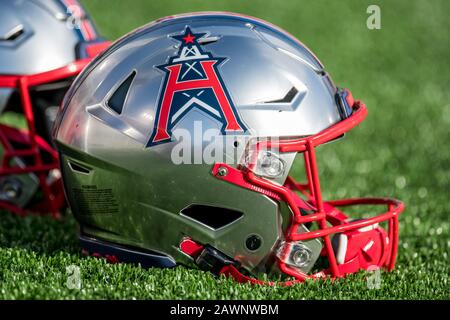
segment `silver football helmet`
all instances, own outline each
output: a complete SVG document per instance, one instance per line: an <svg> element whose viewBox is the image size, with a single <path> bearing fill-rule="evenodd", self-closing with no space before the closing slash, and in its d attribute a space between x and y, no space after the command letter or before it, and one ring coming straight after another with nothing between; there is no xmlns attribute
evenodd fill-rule
<svg viewBox="0 0 450 320"><path fill-rule="evenodd" d="M65 203L58 166L57 153L53 148L51 138L51 128L63 96L73 79L90 60L109 44L98 37L96 29L82 7L74 0L0 0L0 112L2 116L0 127L0 135L2 164L0 168L0 207L19 214L31 212L59 214L59 210ZM16 123L23 123L18 128Z"/></svg>
<svg viewBox="0 0 450 320"><path fill-rule="evenodd" d="M67 94L55 125L54 137L60 156L65 189L73 212L80 225L80 240L85 251L116 261L136 261L145 266L169 267L178 264L193 264L217 274L229 274L239 281L262 282L245 274L284 274L301 281L309 277L340 276L373 266L393 268L397 245L397 216L404 207L399 201L384 198L322 201L314 147L339 137L363 120L367 112L363 103L354 100L349 91L337 88L315 55L296 39L276 26L254 18L228 13L194 13L164 18L133 31L116 42L79 76ZM370 219L351 220L337 207L358 204L378 204L387 206L386 213ZM298 183L289 175L296 155L305 159L307 183ZM378 224L387 221L387 231Z"/></svg>

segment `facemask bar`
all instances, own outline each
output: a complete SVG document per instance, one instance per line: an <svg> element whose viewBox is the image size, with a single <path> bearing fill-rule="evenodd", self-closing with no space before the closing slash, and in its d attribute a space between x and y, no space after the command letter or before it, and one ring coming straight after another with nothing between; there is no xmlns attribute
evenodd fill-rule
<svg viewBox="0 0 450 320"><path fill-rule="evenodd" d="M12 201L0 201L0 206L19 215L26 215L29 211L44 214L51 213L53 217L59 217L59 211L64 206L65 200L60 176L57 172L59 165L57 152L42 138L36 134L36 132L33 109L29 91L30 87L53 82L75 76L84 68L91 59L82 59L61 68L42 73L30 75L0 75L0 87L11 88L17 89L20 95L23 112L28 129L26 131L17 129L0 123L0 142L3 148L3 162L0 171L0 177L6 177L14 175L30 175L35 174L38 180L39 185L43 191L43 199L28 210L19 206ZM31 160L31 164L17 165L17 158L27 158ZM42 156L45 152L51 159L44 162ZM48 174L53 171L55 175ZM15 146L20 145L20 148Z"/></svg>
<svg viewBox="0 0 450 320"><path fill-rule="evenodd" d="M384 252L379 267L386 267L389 271L394 267L397 250L398 236L398 216L404 209L403 203L397 200L384 198L363 198L336 200L323 202L315 154L315 147L332 140L340 136L360 123L367 116L367 110L364 104L359 101L354 101L349 91L344 91L343 98L353 110L347 118L315 135L304 138L288 140L268 141L263 141L256 143L254 155L255 159L250 162L250 166L241 170L233 168L224 164L216 164L213 169L213 174L218 178L264 194L276 200L287 202L292 214L290 225L284 235L284 241L293 243L318 238L322 239L324 246L323 251L328 259L329 268L311 275L304 274L286 264L283 258L277 260L279 269L287 275L295 277L298 281L330 275L334 277L340 277L352 272L346 265L338 264L330 237L334 234L359 230L384 221L388 221L388 229L386 242L383 247ZM297 183L289 176L283 186L274 183L255 174L252 166L256 165L259 150L275 150L281 153L286 152L302 152L305 160L307 183L303 184ZM346 216L331 208L356 205L387 205L387 211L381 214L371 218L351 222L343 220ZM315 213L304 215L301 210L307 203L299 198L293 191L299 191L304 194L315 208ZM316 222L319 229L302 233L297 232L299 226L311 222ZM233 277L237 276L248 281L248 277L238 275L237 270L233 268L230 273ZM327 226L327 222L332 222L332 227Z"/></svg>

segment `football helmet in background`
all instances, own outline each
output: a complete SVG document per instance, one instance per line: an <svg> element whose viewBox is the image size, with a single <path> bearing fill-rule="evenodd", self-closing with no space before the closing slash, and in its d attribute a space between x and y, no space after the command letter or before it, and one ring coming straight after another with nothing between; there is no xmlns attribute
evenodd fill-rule
<svg viewBox="0 0 450 320"><path fill-rule="evenodd" d="M11 0L6 1L2 0L0 4L0 112L4 121L0 124L0 135L2 162L0 170L0 207L22 215L29 212L50 213L57 216L65 201L58 166L57 153L53 148L51 138L51 128L63 96L73 79L94 56L109 44L98 37L95 27L81 6L74 0ZM15 113L22 114L25 120L21 128L14 127L8 120ZM16 121L21 117L12 117Z"/></svg>
<svg viewBox="0 0 450 320"><path fill-rule="evenodd" d="M228 13L195 13L164 18L134 31L117 41L82 72L67 93L55 124L54 138L59 152L65 190L72 210L80 225L80 238L83 249L90 254L101 255L113 261L139 262L144 266L170 267L179 264L191 264L218 274L227 274L242 282L265 283L250 275L260 273L288 275L298 281L312 277L339 276L374 267L394 268L397 249L398 215L404 208L400 201L384 198L323 201L319 182L315 147L339 137L362 121L367 114L366 105L353 99L349 91L335 87L319 60L299 41L281 29L259 19ZM352 220L339 207L355 205L386 205L385 213L371 218ZM290 175L296 155L304 159L307 183L298 183Z"/></svg>

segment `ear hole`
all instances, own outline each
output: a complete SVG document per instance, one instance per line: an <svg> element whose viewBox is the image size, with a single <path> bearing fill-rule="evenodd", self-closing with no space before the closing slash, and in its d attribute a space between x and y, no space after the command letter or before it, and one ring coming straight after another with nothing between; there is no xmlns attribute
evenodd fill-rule
<svg viewBox="0 0 450 320"><path fill-rule="evenodd" d="M122 83L111 96L106 103L108 107L115 111L116 113L121 114L123 110L124 105L130 86L137 72L133 71Z"/></svg>
<svg viewBox="0 0 450 320"><path fill-rule="evenodd" d="M202 224L214 230L224 227L238 220L243 217L243 213L235 210L205 205L200 205L194 204L189 206L181 211L181 215L185 216Z"/></svg>

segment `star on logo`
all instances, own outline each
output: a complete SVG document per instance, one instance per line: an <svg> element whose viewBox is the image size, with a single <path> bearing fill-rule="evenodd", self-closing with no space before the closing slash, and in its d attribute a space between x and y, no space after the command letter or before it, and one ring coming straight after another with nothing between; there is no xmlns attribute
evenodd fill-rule
<svg viewBox="0 0 450 320"><path fill-rule="evenodd" d="M183 46L190 45L188 44L193 45L198 44L196 40L204 36L207 33L193 33L189 27L186 27L184 34L172 36L172 38L173 38L181 42Z"/></svg>
<svg viewBox="0 0 450 320"><path fill-rule="evenodd" d="M185 44L192 43L194 43L195 36L193 36L190 34L189 34L185 37L183 37L183 39L185 42Z"/></svg>

